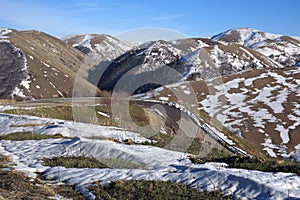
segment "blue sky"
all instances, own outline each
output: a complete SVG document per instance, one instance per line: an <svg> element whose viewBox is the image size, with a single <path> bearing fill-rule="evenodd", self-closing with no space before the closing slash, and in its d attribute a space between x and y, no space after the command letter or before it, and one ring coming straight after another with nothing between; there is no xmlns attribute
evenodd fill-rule
<svg viewBox="0 0 300 200"><path fill-rule="evenodd" d="M300 36L300 28L299 24L300 20L300 0L254 0L250 1L242 0L151 0L51 0L44 1L38 0L0 0L0 27L8 27L18 29L36 29L57 36L80 33L103 33L115 35L121 32L133 29L147 27L158 27L172 29L191 37L208 37L231 28L244 27L252 27L263 31L283 34L295 36Z"/></svg>

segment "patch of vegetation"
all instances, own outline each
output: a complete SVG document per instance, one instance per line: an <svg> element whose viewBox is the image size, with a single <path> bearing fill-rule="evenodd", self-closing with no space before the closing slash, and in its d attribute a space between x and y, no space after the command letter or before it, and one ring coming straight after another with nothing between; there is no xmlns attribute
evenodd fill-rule
<svg viewBox="0 0 300 200"><path fill-rule="evenodd" d="M74 186L66 185L48 185L48 186L52 192L59 194L59 195L69 199L78 200L83 200L85 199L80 192L74 191L76 190L72 187Z"/></svg>
<svg viewBox="0 0 300 200"><path fill-rule="evenodd" d="M8 167L7 164L10 160L8 157L0 155L0 168L3 168Z"/></svg>
<svg viewBox="0 0 300 200"><path fill-rule="evenodd" d="M41 134L35 134L31 132L17 132L13 133L5 135L0 135L0 140L12 140L16 141L31 140L38 140L51 139L66 138L68 137L65 137L60 134L51 135Z"/></svg>
<svg viewBox="0 0 300 200"><path fill-rule="evenodd" d="M50 196L54 196L56 194L44 188L40 187L29 181L29 178L26 177L22 174L17 172L0 170L0 194L3 198L4 199L12 199L10 200L17 199L46 199Z"/></svg>
<svg viewBox="0 0 300 200"><path fill-rule="evenodd" d="M144 111L144 108L138 105L133 104L129 106L129 110L131 117L133 121L134 122L138 125L141 126L145 126L149 124L148 118L147 117Z"/></svg>
<svg viewBox="0 0 300 200"><path fill-rule="evenodd" d="M29 123L27 124L12 124L11 127L30 127L39 126L43 126L50 125L45 123L41 124L37 124Z"/></svg>
<svg viewBox="0 0 300 200"><path fill-rule="evenodd" d="M157 141L155 142L150 143L146 141L147 142L142 143L142 145L147 145L154 146L162 148L164 147L171 142L174 138L174 136L172 135L162 133L158 133L158 134L152 136L148 138L148 139L152 141Z"/></svg>
<svg viewBox="0 0 300 200"><path fill-rule="evenodd" d="M131 162L123 160L118 159L114 159L113 158L109 159L100 159L100 162L104 163L111 168L128 169L146 169L146 166L143 165L135 162Z"/></svg>
<svg viewBox="0 0 300 200"><path fill-rule="evenodd" d="M8 167L9 158L4 156L0 155L0 199L12 200L19 199L50 199L50 197L53 197L58 194L61 196L68 198L72 198L75 200L82 200L84 199L81 194L75 191L72 186L62 185L46 185L42 182L37 179L31 180L23 174L19 172L14 171L11 169L6 170L2 170L3 167Z"/></svg>
<svg viewBox="0 0 300 200"><path fill-rule="evenodd" d="M211 158L206 158L192 157L191 155L190 159L193 163L200 164L202 164L208 162L222 162L227 164L231 168L239 168L251 170L255 170L267 172L280 172L295 173L299 175L300 175L300 163L297 163L285 160L281 160L273 158L269 158L264 160L256 158L246 157L230 156L232 157Z"/></svg>
<svg viewBox="0 0 300 200"><path fill-rule="evenodd" d="M5 99L0 99L0 103L6 104L9 103L14 103L17 101L13 100Z"/></svg>
<svg viewBox="0 0 300 200"><path fill-rule="evenodd" d="M98 113L97 114L97 122L99 125L108 126L117 126L117 125L113 118L111 117L107 117L102 115ZM99 111L105 113L110 116L112 116L112 112L110 106L106 105L100 105L102 106L97 106L95 107L96 111Z"/></svg>
<svg viewBox="0 0 300 200"><path fill-rule="evenodd" d="M223 194L217 191L211 192L198 192L196 189L185 186L187 185L173 183L169 181L166 182L162 181L152 181L134 180L126 181L120 180L120 181L109 183L111 184L105 185L97 184L88 189L90 189L98 200L111 200L115 199L124 200L133 200L137 199L142 200L163 199L168 200L194 199L205 200L209 199L212 200L220 200L218 199L229 200L233 198L229 196L225 197L224 198Z"/></svg>
<svg viewBox="0 0 300 200"><path fill-rule="evenodd" d="M232 153L228 151L224 150L219 150L215 148L211 149L211 150L206 157L210 159L216 159L220 158L229 157L231 154L232 156Z"/></svg>
<svg viewBox="0 0 300 200"><path fill-rule="evenodd" d="M39 107L32 109L17 109L5 110L4 112L8 114L27 115L35 116L45 118L51 118L65 120L74 120L72 106L68 105L57 105L59 106ZM96 124L108 126L115 126L117 125L113 118L104 116L98 113L96 119L84 119L89 117L91 112L99 111L107 114L111 116L112 114L110 104L106 105L102 105L94 107L87 107L77 108L78 112L81 112L83 117L83 121L85 120ZM149 124L148 119L144 111L144 108L139 105L133 104L129 104L129 111L132 119L137 125L142 126ZM121 119L124 123L124 127L130 129L130 127L126 127L126 121L129 119ZM126 108L123 110L127 112ZM123 108L120 108L121 111Z"/></svg>
<svg viewBox="0 0 300 200"><path fill-rule="evenodd" d="M78 156L73 156L71 157L61 157L45 158L43 159L44 165L52 167L61 166L63 166L67 168L108 168L108 166L104 164L95 158L90 157Z"/></svg>
<svg viewBox="0 0 300 200"><path fill-rule="evenodd" d="M199 154L199 151L201 147L203 144L203 140L200 138L194 138L194 139L191 144L189 148L188 148L186 152L192 154Z"/></svg>
<svg viewBox="0 0 300 200"><path fill-rule="evenodd" d="M143 145L147 145L154 146L158 147L163 148L167 145L173 140L175 136L163 133L159 133L155 135L148 138L149 140L156 141L156 142L149 143L151 142L145 142L141 144ZM199 154L200 149L203 144L203 140L199 137L198 138L194 138L188 149L187 149L183 152L187 153L194 154L196 155ZM224 152L226 151L215 149L216 148L212 149L208 155L209 157L214 158L218 158L231 155L228 153L230 152ZM184 147L182 147L176 143L174 147L169 147L175 150L182 151L183 148L184 150ZM183 143L180 145L184 145ZM180 140L181 142L183 141L181 140Z"/></svg>
<svg viewBox="0 0 300 200"><path fill-rule="evenodd" d="M45 107L40 107L33 109L15 109L3 111L8 114L29 115L45 118L52 118L66 120L73 120L72 107L70 106L65 106L59 105L61 106Z"/></svg>
<svg viewBox="0 0 300 200"><path fill-rule="evenodd" d="M44 165L46 165L52 167L59 166L63 166L67 168L111 168L130 169L146 169L146 167L145 166L138 163L125 161L126 160L112 159L98 159L90 157L78 156L74 156L70 157L63 157L45 158L43 159Z"/></svg>
<svg viewBox="0 0 300 200"><path fill-rule="evenodd" d="M135 123L139 126L144 126L149 124L148 119L146 115L143 107L139 105L134 104L130 104L129 107L129 112L132 119L134 123ZM99 124L102 125L106 125L115 126L117 125L113 118L109 117L106 117L100 114L97 115L97 116ZM126 115L127 111L127 107L120 105L119 106L119 111L120 116L118 116L122 121L123 122L122 127L131 128L126 126L127 125L126 121L130 119L122 118L122 116L128 116ZM110 105L102 105L100 106L96 106L96 111L99 111L107 114L110 116L112 116L112 111ZM124 112L124 114L121 113ZM123 125L124 123L124 127Z"/></svg>

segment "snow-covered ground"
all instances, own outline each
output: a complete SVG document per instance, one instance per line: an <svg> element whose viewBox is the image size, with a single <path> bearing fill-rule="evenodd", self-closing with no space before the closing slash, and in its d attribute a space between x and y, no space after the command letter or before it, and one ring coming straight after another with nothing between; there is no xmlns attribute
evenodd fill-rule
<svg viewBox="0 0 300 200"><path fill-rule="evenodd" d="M239 169L230 169L223 167L218 163L192 164L187 154L168 150L161 148L151 146L139 145L127 145L107 140L94 140L75 136L96 136L93 134L120 139L131 137L134 139L144 140L138 134L110 127L103 127L95 125L64 121L53 119L44 119L35 117L0 114L0 121L1 133L6 134L18 131L31 131L42 134L51 134L60 133L67 136L74 136L74 139L51 139L36 141L14 141L0 140L0 153L6 155L11 156L17 170L23 171L29 176L35 176L35 172L43 172L46 178L74 185L76 189L84 193L87 198L93 199L93 194L86 189L92 183L98 181L105 183L122 179L125 180L170 180L179 183L186 184L199 190L220 190L227 194L232 194L237 197L241 197L244 199L282 199L290 197L296 199L300 196L300 177L294 174L288 173L267 173L263 172ZM49 158L62 155L67 156L85 155L97 158L113 158L141 164L146 167L139 169L116 169L112 168L98 169L67 169L63 167L51 167L43 166L41 159L45 157Z"/></svg>
<svg viewBox="0 0 300 200"><path fill-rule="evenodd" d="M82 123L48 118L40 118L32 116L20 115L16 115L0 114L0 126L1 134L7 134L17 132L31 132L39 134L44 134L51 135L60 134L66 137L73 137L77 136L86 137L99 137L112 138L117 140L121 142L126 139L130 139L135 142L139 143L147 141L150 142L149 140L141 136L137 133L130 132L116 127L102 126L91 124Z"/></svg>

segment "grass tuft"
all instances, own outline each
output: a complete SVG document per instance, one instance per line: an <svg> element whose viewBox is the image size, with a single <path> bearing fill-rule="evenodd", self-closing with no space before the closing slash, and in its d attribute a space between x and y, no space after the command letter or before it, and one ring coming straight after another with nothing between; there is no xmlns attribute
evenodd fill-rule
<svg viewBox="0 0 300 200"><path fill-rule="evenodd" d="M300 163L296 163L289 161L276 159L274 158L262 159L246 157L230 156L232 157L211 158L206 158L192 157L191 155L190 160L194 163L199 164L203 164L207 162L222 162L227 164L231 168L239 168L251 170L256 170L266 172L280 172L295 173L299 175L300 175Z"/></svg>
<svg viewBox="0 0 300 200"><path fill-rule="evenodd" d="M96 184L89 189L95 194L97 200L110 200L114 199L125 200L133 200L137 199L142 200L163 199L168 200L195 199L204 200L210 199L211 200L220 200L218 199L228 200L232 198L230 196L224 197L222 193L217 191L209 192L199 192L195 189L182 184L178 184L168 181L153 181L135 180L125 181L121 180L116 182L113 182L107 185Z"/></svg>
<svg viewBox="0 0 300 200"><path fill-rule="evenodd" d="M111 168L130 169L146 169L146 167L145 166L138 163L125 161L126 160L112 159L98 159L90 157L78 156L74 156L70 157L61 157L45 158L43 159L44 165L46 165L52 167L59 166L63 166L67 168Z"/></svg>
<svg viewBox="0 0 300 200"><path fill-rule="evenodd" d="M80 156L73 156L71 157L61 157L45 158L43 159L44 165L52 167L61 166L68 168L108 168L108 166L104 164L95 158Z"/></svg>
<svg viewBox="0 0 300 200"><path fill-rule="evenodd" d="M38 140L51 139L66 138L68 137L65 137L60 134L51 135L39 134L35 134L31 132L17 132L13 133L5 135L0 135L0 140L12 140L16 141L31 140Z"/></svg>

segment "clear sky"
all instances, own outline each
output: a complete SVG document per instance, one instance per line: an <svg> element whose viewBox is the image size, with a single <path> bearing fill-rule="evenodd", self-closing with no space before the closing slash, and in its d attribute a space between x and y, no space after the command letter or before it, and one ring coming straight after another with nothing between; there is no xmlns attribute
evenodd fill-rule
<svg viewBox="0 0 300 200"><path fill-rule="evenodd" d="M294 36L300 36L300 0L207 0L44 0L0 0L0 27L6 27L18 29L34 29L46 32L55 36L60 36L81 33L103 33L115 35L121 32L133 29L147 27L158 27L172 29L182 33L188 36L199 37L209 37L231 28L244 27L249 27L268 32L277 33Z"/></svg>

